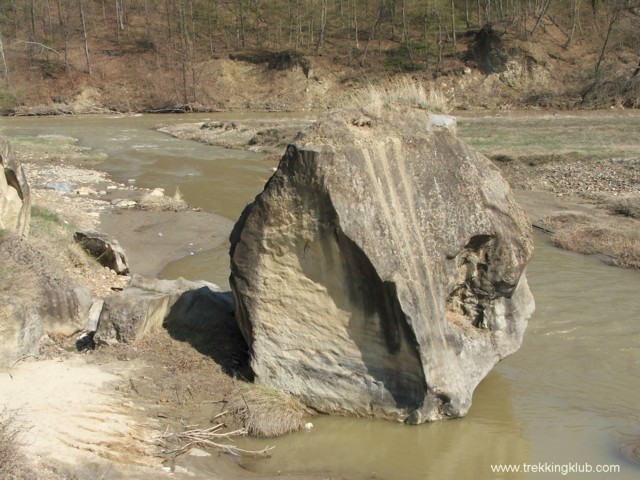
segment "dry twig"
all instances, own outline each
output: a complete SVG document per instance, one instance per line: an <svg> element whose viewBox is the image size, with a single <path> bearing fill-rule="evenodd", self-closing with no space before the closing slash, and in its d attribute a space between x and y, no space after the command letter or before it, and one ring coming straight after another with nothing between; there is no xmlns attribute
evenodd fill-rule
<svg viewBox="0 0 640 480"><path fill-rule="evenodd" d="M174 455L181 455L194 446L201 446L213 448L225 452L233 454L246 454L256 456L263 456L275 447L268 446L261 450L246 450L229 443L220 443L221 438L229 440L231 437L243 436L248 433L247 429L243 428L231 431L221 431L226 425L223 423L217 423L211 427L204 429L187 427L188 429L180 433L171 433L167 432L159 437L160 440L167 438L173 438L184 444L178 448L163 453ZM226 411L215 416L213 420L217 419L225 415Z"/></svg>

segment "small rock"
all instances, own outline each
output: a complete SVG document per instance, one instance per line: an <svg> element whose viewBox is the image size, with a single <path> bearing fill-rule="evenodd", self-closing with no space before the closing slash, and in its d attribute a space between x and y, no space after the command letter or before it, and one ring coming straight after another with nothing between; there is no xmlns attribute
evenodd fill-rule
<svg viewBox="0 0 640 480"><path fill-rule="evenodd" d="M52 182L49 182L44 185L44 188L47 189L53 190L60 193L70 193L74 191L74 187L71 183L64 181L56 181Z"/></svg>
<svg viewBox="0 0 640 480"><path fill-rule="evenodd" d="M164 196L164 189L162 188L155 188L150 194L150 196L155 197L160 197L160 198Z"/></svg>
<svg viewBox="0 0 640 480"><path fill-rule="evenodd" d="M211 454L203 450L196 448L191 448L188 453L190 456L201 457L207 457L211 456Z"/></svg>
<svg viewBox="0 0 640 480"><path fill-rule="evenodd" d="M76 194L82 196L86 196L97 193L94 190L89 187L84 186L82 187L81 187L76 190Z"/></svg>
<svg viewBox="0 0 640 480"><path fill-rule="evenodd" d="M161 232L159 232L158 235L159 237L163 237L163 233Z"/></svg>
<svg viewBox="0 0 640 480"><path fill-rule="evenodd" d="M137 205L137 202L133 201L134 200L119 199L115 199L110 203L115 206L119 208L128 208L133 207Z"/></svg>
<svg viewBox="0 0 640 480"><path fill-rule="evenodd" d="M115 185L110 185L105 188L108 190L116 190L118 187Z"/></svg>

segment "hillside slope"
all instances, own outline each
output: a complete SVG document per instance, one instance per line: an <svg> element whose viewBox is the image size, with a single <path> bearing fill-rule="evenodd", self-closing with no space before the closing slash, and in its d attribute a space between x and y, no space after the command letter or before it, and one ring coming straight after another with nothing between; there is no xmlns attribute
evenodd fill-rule
<svg viewBox="0 0 640 480"><path fill-rule="evenodd" d="M452 109L545 107L562 108L640 107L640 6L625 0L613 0L595 9L587 0L563 0L555 3L514 1L508 7L471 11L454 2L419 2L369 1L333 2L315 0L293 8L291 1L255 2L256 10L246 10L239 1L235 10L226 2L205 2L201 0L124 2L100 6L60 2L36 9L26 1L17 0L0 12L0 112L7 114L39 114L113 111L128 112L203 111L251 109L280 111L322 108L343 103L343 95L363 86L385 82L396 77L408 77L439 89L447 96Z"/></svg>

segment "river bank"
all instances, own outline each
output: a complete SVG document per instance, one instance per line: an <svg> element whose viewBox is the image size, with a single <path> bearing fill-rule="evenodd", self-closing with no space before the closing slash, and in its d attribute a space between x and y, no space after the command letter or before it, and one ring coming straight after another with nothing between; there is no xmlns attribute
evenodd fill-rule
<svg viewBox="0 0 640 480"><path fill-rule="evenodd" d="M163 332L138 346L103 349L85 357L89 363L107 371L120 371L121 377L94 386L99 390L107 389L113 402L120 404L131 402L147 418L154 418L152 433L157 433L170 426L175 429L183 428L185 424L207 424L221 410L210 403L224 398L235 386L216 364L212 364L210 357L194 350L188 342L177 340ZM95 171L75 167L77 172L66 165L59 173L79 189L85 187L94 192L84 195L77 193L65 193L43 187L45 180L52 180L46 170L31 166L31 173L36 179L33 185L35 203L56 207L62 220L82 226L104 229L106 217L115 221L108 232L121 241L129 254L133 271L151 265L149 272L157 271L164 259L159 249L165 246L164 241L174 242L168 250L189 254L195 245L193 238L181 236L192 227L172 228L176 219L203 212L171 212L170 226L156 224L152 219L154 212L116 207L112 201L118 198L136 201L149 192L126 184L113 182ZM522 203L534 222L555 213L582 211L588 216L594 211L609 218L616 218L583 198L570 199L566 192L523 190L517 192ZM177 459L162 457L165 463L152 468L170 467L178 478L189 478L189 471L200 478L251 478L251 474L237 468L234 458L223 455L218 458L219 473L212 472L210 459L204 460L200 457L183 456ZM232 225L228 220L220 221L220 232L211 231L211 217L198 216L192 228L203 228L198 235L217 241L228 236L223 232ZM49 355L56 361L64 362L68 369L75 371L75 353L65 352L65 345L51 345L45 356ZM103 272L93 278L95 285L108 289L122 287L121 283L111 283L110 278L102 278ZM630 168L624 194L634 194L632 188L637 185L637 172ZM100 419L105 413L99 411L101 407L84 410L79 407L78 414ZM122 240L129 233L132 241L144 243L146 247L130 251ZM148 222L133 224L118 220L136 213ZM152 437L151 445L156 456L168 448ZM127 478L123 470L106 471L104 478ZM132 478L145 478L141 469L149 467L134 462L132 469L139 471ZM593 174L594 170L585 162L582 175ZM29 371L18 366L12 374L28 375ZM90 452L99 460L104 458L104 451ZM559 167L555 174L557 179L566 178ZM79 403L89 404L88 397L81 397ZM603 173L612 165L601 164ZM188 470L176 472L175 465ZM44 449L34 455L44 456ZM52 430L59 429L61 425L53 425ZM53 404L40 408L56 408ZM534 179L527 172L523 177ZM573 174L569 177L574 181L577 175ZM201 464L206 461L207 471ZM330 478L341 478L333 474ZM35 378L33 385L39 385Z"/></svg>

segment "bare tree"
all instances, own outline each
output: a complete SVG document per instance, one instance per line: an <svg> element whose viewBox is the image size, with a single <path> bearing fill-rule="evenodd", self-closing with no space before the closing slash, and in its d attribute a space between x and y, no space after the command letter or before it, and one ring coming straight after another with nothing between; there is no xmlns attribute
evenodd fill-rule
<svg viewBox="0 0 640 480"><path fill-rule="evenodd" d="M379 5L377 10L369 37L366 42L365 47L360 63L361 66L364 66L366 58L368 52L368 48L371 41L375 37L375 33L381 18L382 12L384 8L384 0L380 0Z"/></svg>
<svg viewBox="0 0 640 480"><path fill-rule="evenodd" d="M597 60L594 72L595 82L598 81L600 70L614 28L621 18L623 10L627 0L614 0L607 3L607 11L606 16L607 28L601 51L598 60Z"/></svg>
<svg viewBox="0 0 640 480"><path fill-rule="evenodd" d="M455 0L451 0L451 12L452 32L453 47L455 50L457 44L456 37L455 13Z"/></svg>
<svg viewBox="0 0 640 480"><path fill-rule="evenodd" d="M4 82L6 86L10 86L9 77L9 71L6 59L4 52L4 49L2 39L2 34L0 31L0 57L2 61L3 70Z"/></svg>
<svg viewBox="0 0 640 480"><path fill-rule="evenodd" d="M321 0L321 10L320 29L316 50L319 53L324 43L325 37L325 33L327 17L327 0Z"/></svg>
<svg viewBox="0 0 640 480"><path fill-rule="evenodd" d="M80 14L82 28L83 34L84 46L84 50L87 67L88 74L92 76L92 68L91 64L89 48L88 43L88 39L86 25L83 3L83 0L78 0L78 6Z"/></svg>

